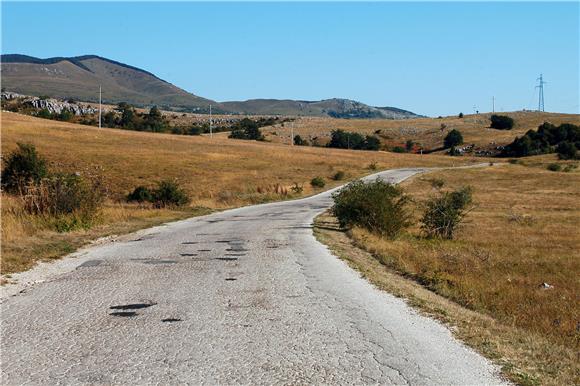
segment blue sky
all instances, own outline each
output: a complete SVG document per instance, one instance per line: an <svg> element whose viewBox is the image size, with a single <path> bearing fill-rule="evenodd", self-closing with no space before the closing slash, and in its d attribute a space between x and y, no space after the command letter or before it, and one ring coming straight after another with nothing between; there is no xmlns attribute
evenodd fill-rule
<svg viewBox="0 0 580 386"><path fill-rule="evenodd" d="M538 106L534 86L538 74L543 73L547 83L545 90L546 110L579 113L579 3L460 3L456 2L402 3L165 3L143 2L115 3L30 3L2 2L2 53L20 53L39 57L68 56L95 54L142 68L190 92L219 101L258 98L286 98L308 100L343 97L378 106L395 106L431 116L473 112L474 106L481 111L490 111L492 95L496 97L496 110L510 111Z"/></svg>

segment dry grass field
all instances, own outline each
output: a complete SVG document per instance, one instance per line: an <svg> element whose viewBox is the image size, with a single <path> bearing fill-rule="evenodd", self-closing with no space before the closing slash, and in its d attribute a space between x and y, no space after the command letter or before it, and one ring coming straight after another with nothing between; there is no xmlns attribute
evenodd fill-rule
<svg viewBox="0 0 580 386"><path fill-rule="evenodd" d="M580 115L576 114L542 113L534 112L497 113L510 116L516 121L514 129L506 131L490 129L489 124L490 113L474 115L465 115L463 119L456 116L439 118L422 118L402 120L341 119L323 118L299 118L294 125L294 133L310 141L316 136L323 145L329 140L331 130L340 129L367 134L373 134L377 133L388 146L403 146L407 140L412 140L426 149L434 149L442 146L445 135L452 129L458 129L463 135L465 144L474 144L481 147L509 144L516 136L520 136L531 129L535 129L546 120L555 124L568 123L580 124ZM289 143L290 137L291 124L287 123L282 127L278 125L267 130L267 139L277 142ZM441 131L442 124L447 127Z"/></svg>
<svg viewBox="0 0 580 386"><path fill-rule="evenodd" d="M546 165L555 162L566 164L574 163L558 161L554 155L527 158L520 164L506 164L480 169L461 169L440 171L423 175L405 182L403 186L417 203L415 216L419 219L421 202L438 193L432 185L433 178L445 180L444 189L453 189L467 185L473 186L475 206L455 240L431 240L423 237L418 226L396 240L387 240L360 228L353 229L349 235L356 245L370 253L378 264L363 260L355 260L354 265L380 286L384 271L395 272L480 315L491 317L493 321L439 303L436 307L445 320L462 328L458 335L489 356L515 365L526 374L507 368L513 379L524 384L578 384L580 377L577 355L580 341L580 308L578 304L580 293L580 232L580 174L577 169L567 173L546 171Z"/></svg>
<svg viewBox="0 0 580 386"><path fill-rule="evenodd" d="M313 177L320 176L326 179L328 188L345 182L330 179L337 171L344 171L348 180L370 173L369 164L376 163L377 170L396 167L449 165L459 161L449 157L338 150L308 147L290 147L286 145L228 139L223 136L208 137L181 136L98 128L36 118L28 116L3 112L2 117L2 153L7 154L15 149L17 142L33 143L41 155L47 158L53 170L86 173L95 171L102 176L109 191L109 198L98 227L91 230L60 234L47 229L45 222L22 213L17 199L2 196L2 272L9 273L29 268L39 259L58 257L97 237L133 229L212 210L308 195L316 192L309 183ZM161 179L177 179L192 198L191 206L182 210L158 210L142 208L124 203L124 197L137 185L153 185ZM304 187L303 192L295 193L290 189L296 183ZM461 159L466 163L480 160Z"/></svg>

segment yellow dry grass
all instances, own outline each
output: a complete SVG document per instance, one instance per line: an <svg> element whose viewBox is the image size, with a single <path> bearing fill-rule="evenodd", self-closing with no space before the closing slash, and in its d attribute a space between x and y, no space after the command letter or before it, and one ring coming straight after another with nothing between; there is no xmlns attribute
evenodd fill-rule
<svg viewBox="0 0 580 386"><path fill-rule="evenodd" d="M576 114L544 113L536 112L512 112L498 114L511 116L515 121L514 129L506 131L489 129L491 113L472 115L465 115L463 119L456 116L438 118L421 118L402 120L343 119L321 118L299 118L294 125L294 133L306 139L318 137L323 144L327 142L332 130L339 129L367 134L373 134L378 131L384 142L392 145L404 145L407 140L412 140L427 149L442 147L445 135L452 129L458 129L463 135L465 144L475 144L479 146L489 146L493 143L499 145L504 145L511 142L516 136L520 136L531 129L536 129L542 123L547 121L556 124L567 123L580 124L580 115ZM267 138L275 142L281 142L288 143L290 138L291 124L286 122L283 127L279 125L269 128ZM440 130L443 123L447 129Z"/></svg>
<svg viewBox="0 0 580 386"><path fill-rule="evenodd" d="M321 176L327 179L327 188L343 183L329 179L337 171L345 171L348 180L370 173L369 164L375 162L379 169L409 166L447 165L458 160L440 156L403 155L379 152L366 152L291 146L228 139L224 137L193 137L98 128L37 118L3 111L1 118L2 130L2 153L6 154L15 149L17 142L33 143L39 152L49 160L52 169L73 172L97 171L103 178L109 190L110 200L99 227L89 231L60 234L47 230L44 222L23 214L16 202L10 202L3 196L2 252L3 272L7 273L29 268L39 259L59 256L98 236L113 232L118 223L138 224L125 227L119 231L192 215L192 208L201 207L216 209L297 197L290 189L294 183L304 186L301 196L317 192L308 184L313 177ZM177 179L192 198L191 208L177 211L156 211L121 204L125 195L138 185L152 185L162 179ZM463 159L465 163L478 161Z"/></svg>
<svg viewBox="0 0 580 386"><path fill-rule="evenodd" d="M489 356L498 357L516 367L506 369L514 380L524 383L562 384L580 381L578 361L580 310L578 303L580 291L580 231L580 174L577 170L568 173L547 171L544 166L557 160L554 155L529 158L522 165L503 165L481 169L461 169L440 171L417 177L404 183L405 190L419 203L436 193L430 181L443 178L446 190L468 185L474 186L475 206L455 240L430 240L423 238L418 227L393 242L359 228L352 229L350 235L355 244L371 253L379 264L369 267L369 262L357 264L369 275L374 277L389 269L413 280L434 292L468 309L493 318L498 324L491 323L484 318L472 318L469 314L457 315L449 308L444 312L446 321L462 326L463 330L459 335ZM543 282L554 287L544 288Z"/></svg>

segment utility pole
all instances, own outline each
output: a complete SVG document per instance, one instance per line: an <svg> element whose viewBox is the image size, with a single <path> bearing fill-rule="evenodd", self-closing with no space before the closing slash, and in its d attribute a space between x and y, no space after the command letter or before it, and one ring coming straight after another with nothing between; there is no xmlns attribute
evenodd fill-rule
<svg viewBox="0 0 580 386"><path fill-rule="evenodd" d="M544 112L544 89L543 85L547 83L543 81L543 74L540 74L540 77L536 80L540 83L535 87L540 89L539 90L538 109L538 111Z"/></svg>
<svg viewBox="0 0 580 386"><path fill-rule="evenodd" d="M213 138L212 123L212 106L210 103L209 108L209 124L210 134L210 138Z"/></svg>
<svg viewBox="0 0 580 386"><path fill-rule="evenodd" d="M102 92L101 85L99 85L99 129L101 129L101 124L102 108L101 103L102 105Z"/></svg>

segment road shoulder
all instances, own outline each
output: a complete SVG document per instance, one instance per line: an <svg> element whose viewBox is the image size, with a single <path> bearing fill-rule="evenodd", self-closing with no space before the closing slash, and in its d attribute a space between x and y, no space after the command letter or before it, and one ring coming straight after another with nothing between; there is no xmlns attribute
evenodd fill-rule
<svg viewBox="0 0 580 386"><path fill-rule="evenodd" d="M509 380L521 385L535 385L539 382L528 369L514 362L509 354L514 350L521 350L517 341L530 339L523 331L516 331L501 324L490 317L467 309L425 288L416 282L400 275L383 265L369 253L357 247L349 237L347 232L340 229L336 219L326 212L316 218L314 224L314 233L317 240L328 247L334 255L345 261L351 268L359 272L361 276L379 289L405 299L408 304L417 309L423 314L443 322L451 331L455 337L459 339L502 368L502 374Z"/></svg>

